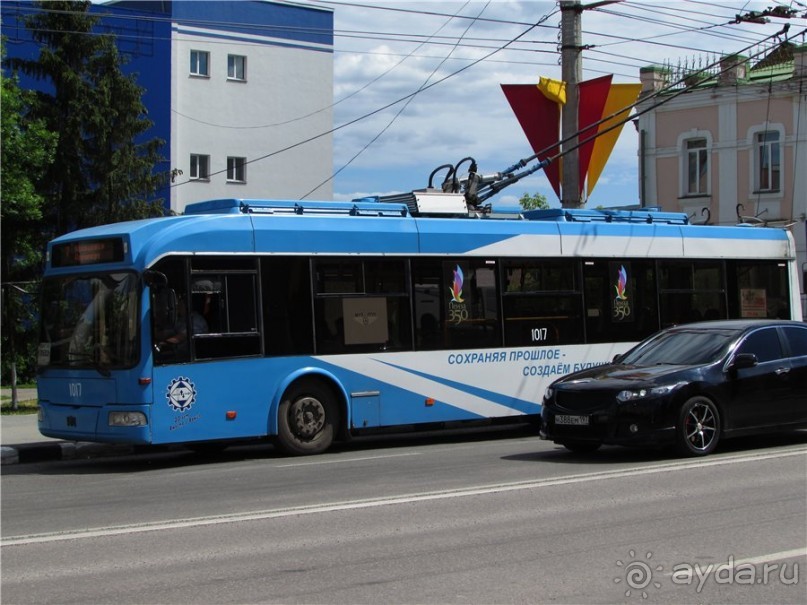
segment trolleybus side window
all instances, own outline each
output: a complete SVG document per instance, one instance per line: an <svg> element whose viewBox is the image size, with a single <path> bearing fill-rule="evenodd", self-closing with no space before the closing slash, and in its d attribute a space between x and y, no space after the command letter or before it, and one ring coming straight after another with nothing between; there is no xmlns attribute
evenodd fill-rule
<svg viewBox="0 0 807 605"><path fill-rule="evenodd" d="M209 257L194 257L189 280L187 259L182 257L170 257L154 265L153 272L166 277L151 286L155 363L178 363L196 359L235 357L262 354L257 309L257 273L254 259L225 259ZM228 266L232 268L213 271L208 269Z"/></svg>
<svg viewBox="0 0 807 605"><path fill-rule="evenodd" d="M662 327L704 320L727 318L726 302L726 281L723 261L672 261L664 260L658 262L659 280L659 292Z"/></svg>
<svg viewBox="0 0 807 605"><path fill-rule="evenodd" d="M315 297L314 302L316 345L316 351L321 354L366 352L384 350L408 350L412 349L411 336L409 295L406 286L406 261L402 259L368 259L324 258L314 260L314 277Z"/></svg>
<svg viewBox="0 0 807 605"><path fill-rule="evenodd" d="M290 257L272 256L261 258L261 276L266 355L272 356L314 353L314 343L310 261L307 257Z"/></svg>
<svg viewBox="0 0 807 605"><path fill-rule="evenodd" d="M188 309L187 280L187 261L181 257L169 257L158 262L149 272L152 276L149 280L150 291L151 319L154 347L153 345L155 363L169 363L186 362L190 360L190 351L188 337L190 331Z"/></svg>
<svg viewBox="0 0 807 605"><path fill-rule="evenodd" d="M789 302L788 273L786 263L759 261L729 261L729 291L733 293L730 299L731 317L746 318L791 318L791 310Z"/></svg>
<svg viewBox="0 0 807 605"><path fill-rule="evenodd" d="M412 261L412 272L415 296L415 315L418 347L422 349L459 349L501 347L502 341L496 279L496 260L459 258L450 260L440 259L416 259Z"/></svg>
<svg viewBox="0 0 807 605"><path fill-rule="evenodd" d="M576 260L527 259L523 260L508 260L503 262L503 299L505 334L505 345L510 346L535 346L583 343L582 293L580 288Z"/></svg>
<svg viewBox="0 0 807 605"><path fill-rule="evenodd" d="M257 355L262 354L257 297L258 292L256 259L252 258L196 256L191 260L191 279L192 313L199 317L198 326L193 335L194 358L203 359Z"/></svg>
<svg viewBox="0 0 807 605"><path fill-rule="evenodd" d="M655 264L651 260L629 259L620 260L608 259L597 259L583 262L583 272L585 287L585 307L586 341L590 343L639 341L657 331L659 327Z"/></svg>

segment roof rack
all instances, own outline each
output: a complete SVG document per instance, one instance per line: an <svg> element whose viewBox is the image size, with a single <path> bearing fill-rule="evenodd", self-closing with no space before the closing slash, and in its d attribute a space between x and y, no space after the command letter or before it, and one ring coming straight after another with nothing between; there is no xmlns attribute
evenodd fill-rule
<svg viewBox="0 0 807 605"><path fill-rule="evenodd" d="M646 208L641 210L580 209L562 209L534 210L523 212L524 218L529 220L561 222L596 222L617 223L686 225L690 223L686 213L668 212L662 212L655 208Z"/></svg>
<svg viewBox="0 0 807 605"><path fill-rule="evenodd" d="M469 207L462 194L446 193L436 189L424 189L406 193L369 197L344 202L295 200L221 199L188 204L185 209L185 215L212 214L290 215L329 215L391 217L483 218L495 220L518 219L522 220L583 223L588 222L689 225L689 218L685 213L663 212L657 207L610 209L556 209L498 213L487 207L483 208Z"/></svg>
<svg viewBox="0 0 807 605"><path fill-rule="evenodd" d="M382 204L365 200L360 200L349 202L335 202L296 200L221 199L189 204L185 209L185 214L239 214L272 215L336 215L359 216L407 216L408 211L405 206L398 204Z"/></svg>

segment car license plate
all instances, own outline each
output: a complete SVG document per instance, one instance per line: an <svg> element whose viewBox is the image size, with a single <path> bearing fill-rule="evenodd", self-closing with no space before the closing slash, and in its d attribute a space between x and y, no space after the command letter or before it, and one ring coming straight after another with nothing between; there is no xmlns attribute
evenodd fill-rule
<svg viewBox="0 0 807 605"><path fill-rule="evenodd" d="M573 415L555 415L555 424L560 425L568 425L585 426L589 425L589 416Z"/></svg>

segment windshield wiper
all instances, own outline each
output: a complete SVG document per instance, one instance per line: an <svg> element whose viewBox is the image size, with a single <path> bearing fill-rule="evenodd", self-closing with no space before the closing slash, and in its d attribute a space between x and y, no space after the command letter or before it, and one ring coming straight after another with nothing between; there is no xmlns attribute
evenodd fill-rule
<svg viewBox="0 0 807 605"><path fill-rule="evenodd" d="M81 361L88 361L92 362L92 367L98 371L102 376L107 377L111 376L111 372L107 366L100 361L100 354L76 353L68 352L68 362Z"/></svg>

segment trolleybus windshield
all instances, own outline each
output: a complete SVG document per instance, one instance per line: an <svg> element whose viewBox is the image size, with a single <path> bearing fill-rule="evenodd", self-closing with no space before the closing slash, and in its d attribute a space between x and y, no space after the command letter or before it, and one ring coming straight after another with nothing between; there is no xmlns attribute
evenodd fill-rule
<svg viewBox="0 0 807 605"><path fill-rule="evenodd" d="M137 275L132 272L116 272L81 276L54 277L46 279L43 285L42 328L38 357L38 366L105 369L131 367L138 361L138 335L137 322L139 302Z"/></svg>

